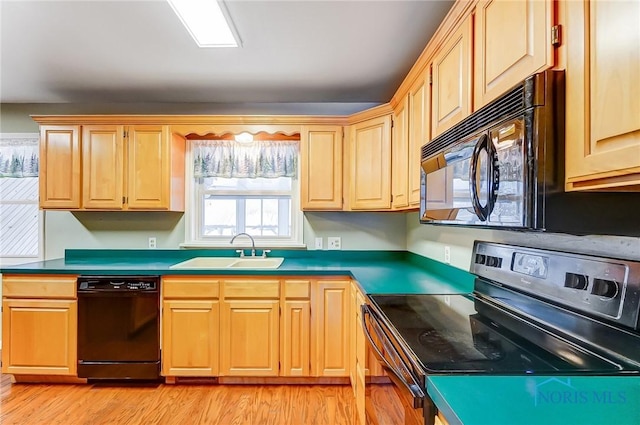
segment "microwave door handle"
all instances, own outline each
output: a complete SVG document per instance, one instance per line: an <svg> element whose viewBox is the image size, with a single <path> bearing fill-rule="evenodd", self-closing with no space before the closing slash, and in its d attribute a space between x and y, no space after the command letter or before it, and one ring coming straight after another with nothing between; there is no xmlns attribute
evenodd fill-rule
<svg viewBox="0 0 640 425"><path fill-rule="evenodd" d="M471 157L469 182L472 196L472 203L475 213L481 221L487 221L495 206L498 194L499 182L500 177L497 152L490 138L484 133L475 146ZM482 150L486 150L488 159L489 174L488 179L487 201L484 207L480 204L480 200L478 195L477 176L479 156Z"/></svg>
<svg viewBox="0 0 640 425"><path fill-rule="evenodd" d="M471 194L471 199L473 208L476 215L481 221L486 221L489 214L488 209L488 205L484 207L480 204L480 200L478 195L477 174L477 170L480 152L484 149L488 151L488 136L484 133L480 138L475 146L470 160L469 175L469 182Z"/></svg>
<svg viewBox="0 0 640 425"><path fill-rule="evenodd" d="M411 379L411 383L407 382L403 375L411 376L410 373L404 365L397 365L393 366L389 361L382 353L377 345L373 340L366 325L366 316L371 316L370 320L374 320L373 315L368 306L362 304L362 322L364 333L370 345L374 351L376 358L384 364L411 394L413 399L414 408L422 407L426 396L424 392L414 379ZM405 373L401 373L398 369L403 369ZM388 347L389 350L392 347Z"/></svg>
<svg viewBox="0 0 640 425"><path fill-rule="evenodd" d="M500 179L499 162L497 150L489 137L487 137L487 153L489 160L489 181L487 205L487 219L492 212L495 206L497 199Z"/></svg>

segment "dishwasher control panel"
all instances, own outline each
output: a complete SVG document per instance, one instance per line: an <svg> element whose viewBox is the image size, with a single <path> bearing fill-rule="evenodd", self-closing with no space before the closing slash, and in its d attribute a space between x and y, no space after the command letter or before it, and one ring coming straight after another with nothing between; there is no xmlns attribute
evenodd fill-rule
<svg viewBox="0 0 640 425"><path fill-rule="evenodd" d="M78 287L78 291L153 291L158 291L159 276L82 276L77 279Z"/></svg>

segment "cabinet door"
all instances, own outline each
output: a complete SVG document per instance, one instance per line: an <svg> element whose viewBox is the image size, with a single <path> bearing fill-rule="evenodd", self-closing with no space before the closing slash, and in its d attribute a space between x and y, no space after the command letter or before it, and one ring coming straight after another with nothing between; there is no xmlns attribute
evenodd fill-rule
<svg viewBox="0 0 640 425"><path fill-rule="evenodd" d="M80 155L80 126L40 126L40 133L39 205L43 209L75 209L80 208L80 193L81 188L80 169L81 160Z"/></svg>
<svg viewBox="0 0 640 425"><path fill-rule="evenodd" d="M223 301L221 313L220 376L278 376L279 372L279 300L232 300L234 301Z"/></svg>
<svg viewBox="0 0 640 425"><path fill-rule="evenodd" d="M435 54L432 64L432 138L436 137L469 115L472 107L472 52L471 48L472 26L472 16L468 16L463 22L448 38L446 42Z"/></svg>
<svg viewBox="0 0 640 425"><path fill-rule="evenodd" d="M350 153L350 208L357 210L369 210L390 209L391 203L391 116L384 116L353 125L351 130Z"/></svg>
<svg viewBox="0 0 640 425"><path fill-rule="evenodd" d="M282 330L282 342L280 354L282 366L281 376L297 376L306 377L310 376L310 301L308 300L285 300L283 310L281 322Z"/></svg>
<svg viewBox="0 0 640 425"><path fill-rule="evenodd" d="M82 133L83 167L83 176L82 207L88 209L123 209L123 188L124 126L102 125L104 126L83 126Z"/></svg>
<svg viewBox="0 0 640 425"><path fill-rule="evenodd" d="M2 355L2 373L19 374L50 375L76 375L77 363L77 300L66 300L8 299L4 298L3 302L2 325L3 344Z"/></svg>
<svg viewBox="0 0 640 425"><path fill-rule="evenodd" d="M414 206L418 206L420 201L421 157L421 147L428 142L430 135L430 86L427 82L427 76L425 75L411 87L409 95L409 156L408 154L409 161L408 168L409 172L408 181L409 205Z"/></svg>
<svg viewBox="0 0 640 425"><path fill-rule="evenodd" d="M343 164L343 147L342 138L343 130L341 126L303 126L301 132L300 156L301 160L301 209L306 210L342 210L343 196L342 190L343 184L342 174Z"/></svg>
<svg viewBox="0 0 640 425"><path fill-rule="evenodd" d="M314 372L316 376L331 377L349 377L350 367L349 355L350 351L349 334L350 336L349 323L350 281L320 281L315 284L314 309L315 314L313 322L315 338L316 364Z"/></svg>
<svg viewBox="0 0 640 425"><path fill-rule="evenodd" d="M408 193L408 169L409 127L408 119L409 109L409 97L407 96L396 108L394 112L393 123L392 156L391 164L392 172L392 209L403 209L409 206Z"/></svg>
<svg viewBox="0 0 640 425"><path fill-rule="evenodd" d="M219 302L212 300L169 300L163 302L163 317L162 372L164 376L218 376L219 328Z"/></svg>
<svg viewBox="0 0 640 425"><path fill-rule="evenodd" d="M640 190L640 32L637 27L640 14L640 3L628 1L597 1L573 2L566 2L567 15L566 126L566 190L601 189Z"/></svg>
<svg viewBox="0 0 640 425"><path fill-rule="evenodd" d="M169 201L170 155L168 126L152 125L136 125L128 128L128 139L127 146L128 150L127 197L127 209L167 209Z"/></svg>
<svg viewBox="0 0 640 425"><path fill-rule="evenodd" d="M553 5L551 0L524 0L520 1L504 0L482 0L477 4L475 19L475 52L474 59L475 67L475 84L474 111L502 94L531 74L552 66L554 55L551 36Z"/></svg>

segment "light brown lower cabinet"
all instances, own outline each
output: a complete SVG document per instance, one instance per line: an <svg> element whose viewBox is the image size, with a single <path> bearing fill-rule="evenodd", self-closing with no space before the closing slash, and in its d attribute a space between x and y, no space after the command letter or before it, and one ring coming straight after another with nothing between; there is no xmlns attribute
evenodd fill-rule
<svg viewBox="0 0 640 425"><path fill-rule="evenodd" d="M262 376L279 376L279 300L253 300L237 300L223 301L221 315L221 336L220 355L221 361L220 376L243 376L247 377Z"/></svg>
<svg viewBox="0 0 640 425"><path fill-rule="evenodd" d="M2 279L3 292L2 309L2 334L3 338L2 361L2 373L22 375L52 375L75 376L77 368L77 301L75 293L76 276L34 276L22 275L18 276L4 275Z"/></svg>
<svg viewBox="0 0 640 425"><path fill-rule="evenodd" d="M163 312L162 371L164 376L297 377L349 377L349 361L349 279L279 278L264 277L238 278L207 276L176 276L163 278Z"/></svg>
<svg viewBox="0 0 640 425"><path fill-rule="evenodd" d="M283 283L283 291L281 319L281 344L280 351L281 367L280 376L303 377L311 376L311 305L310 296L311 280L288 280Z"/></svg>
<svg viewBox="0 0 640 425"><path fill-rule="evenodd" d="M219 375L219 331L220 327L219 300L219 280L209 277L194 277L176 276L163 278L162 283L163 298L162 307L162 375L167 376L193 376L210 377Z"/></svg>
<svg viewBox="0 0 640 425"><path fill-rule="evenodd" d="M163 334L165 343L162 352L162 373L166 376L201 376L205 377L218 375L219 325L219 302L215 300L164 300L163 305Z"/></svg>

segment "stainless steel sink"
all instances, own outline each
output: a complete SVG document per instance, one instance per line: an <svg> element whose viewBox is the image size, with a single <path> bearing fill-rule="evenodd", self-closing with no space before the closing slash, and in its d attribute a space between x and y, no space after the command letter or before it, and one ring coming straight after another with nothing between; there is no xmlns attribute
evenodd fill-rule
<svg viewBox="0 0 640 425"><path fill-rule="evenodd" d="M224 269L228 268L247 269L277 269L285 259L281 257L262 258L264 257L196 257L170 266L170 269Z"/></svg>

